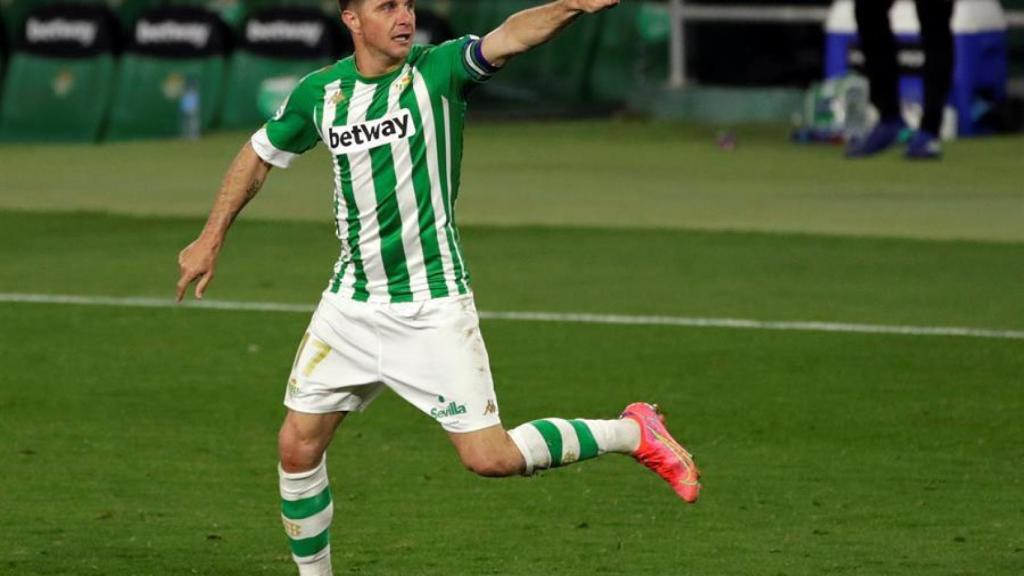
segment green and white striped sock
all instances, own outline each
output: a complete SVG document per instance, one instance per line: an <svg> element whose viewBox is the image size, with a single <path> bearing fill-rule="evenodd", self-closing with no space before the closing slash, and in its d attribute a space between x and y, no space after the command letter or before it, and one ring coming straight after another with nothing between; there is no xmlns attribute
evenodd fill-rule
<svg viewBox="0 0 1024 576"><path fill-rule="evenodd" d="M279 483L281 499L282 520L287 534L294 561L298 566L300 576L332 576L330 553L329 528L333 515L333 504L327 475L325 455L318 466L311 471L296 473L285 472L279 465Z"/></svg>
<svg viewBox="0 0 1024 576"><path fill-rule="evenodd" d="M636 423L630 419L608 420L595 420L546 418L521 425L507 432L522 453L526 464L524 474L528 475L537 470L557 467L592 458L607 453L632 453L640 443L640 431Z"/></svg>

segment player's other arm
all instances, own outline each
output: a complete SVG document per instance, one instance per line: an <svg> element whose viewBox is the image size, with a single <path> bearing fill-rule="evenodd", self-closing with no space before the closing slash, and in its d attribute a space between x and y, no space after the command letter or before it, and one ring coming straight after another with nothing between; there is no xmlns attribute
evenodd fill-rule
<svg viewBox="0 0 1024 576"><path fill-rule="evenodd" d="M217 258L228 231L235 218L260 189L265 181L272 166L257 155L251 143L247 142L236 156L226 173L206 223L198 238L180 252L178 258L180 276L177 285L177 300L181 302L189 285L196 280L195 297L201 299L206 288L213 277Z"/></svg>
<svg viewBox="0 0 1024 576"><path fill-rule="evenodd" d="M558 0L548 4L525 10L512 15L500 26L485 36L481 44L481 52L487 62L496 67L500 67L509 59L548 41L580 15L586 13L594 13L618 5L620 0Z"/></svg>

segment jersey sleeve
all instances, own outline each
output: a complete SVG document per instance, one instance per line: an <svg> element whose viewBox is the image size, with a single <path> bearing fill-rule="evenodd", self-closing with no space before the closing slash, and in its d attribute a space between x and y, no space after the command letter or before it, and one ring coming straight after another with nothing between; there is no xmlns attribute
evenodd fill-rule
<svg viewBox="0 0 1024 576"><path fill-rule="evenodd" d="M287 168L296 157L314 147L319 140L319 136L313 116L315 102L310 88L306 82L300 82L271 119L251 137L250 141L258 156L268 163L276 167Z"/></svg>
<svg viewBox="0 0 1024 576"><path fill-rule="evenodd" d="M469 93L472 89L488 81L500 68L491 65L484 57L481 49L482 39L471 34L442 43L435 47L433 56L442 60L448 65L451 75L451 90L454 95L462 97Z"/></svg>

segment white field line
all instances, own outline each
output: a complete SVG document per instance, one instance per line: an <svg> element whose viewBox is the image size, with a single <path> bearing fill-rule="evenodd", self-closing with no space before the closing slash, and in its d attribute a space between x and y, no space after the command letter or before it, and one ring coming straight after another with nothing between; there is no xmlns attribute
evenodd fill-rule
<svg viewBox="0 0 1024 576"><path fill-rule="evenodd" d="M887 325L805 321L766 321L747 319L668 316L650 316L572 313L497 311L479 311L480 319L495 320L642 326L667 326L736 329L904 335L911 336L947 336L996 339L1024 340L1024 331L940 326ZM304 313L310 313L316 308L312 305L266 302L219 301L215 300L194 301L190 300L177 305L172 299L12 293L0 293L0 303L28 303L151 308L171 308Z"/></svg>

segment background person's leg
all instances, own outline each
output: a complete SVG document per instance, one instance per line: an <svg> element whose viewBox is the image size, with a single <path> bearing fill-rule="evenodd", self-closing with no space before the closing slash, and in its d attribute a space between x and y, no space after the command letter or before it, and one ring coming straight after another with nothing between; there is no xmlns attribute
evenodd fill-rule
<svg viewBox="0 0 1024 576"><path fill-rule="evenodd" d="M860 44L865 60L865 69L870 85L870 97L880 116L879 120L867 135L850 141L846 150L846 156L852 158L869 157L884 151L896 142L905 128L900 109L899 84L896 43L889 19L889 11L892 5L892 0L856 0L855 9Z"/></svg>
<svg viewBox="0 0 1024 576"><path fill-rule="evenodd" d="M924 73L924 113L920 128L936 136L940 133L944 110L952 83L954 60L954 41L951 26L951 21L954 5L953 0L917 0L916 4L925 54Z"/></svg>
<svg viewBox="0 0 1024 576"><path fill-rule="evenodd" d="M892 0L856 0L855 5L855 13L858 29L859 43L865 59L865 71L869 81L871 100L879 112L881 122L899 122L901 117L900 113L896 43L889 19L889 12L892 5Z"/></svg>
<svg viewBox="0 0 1024 576"><path fill-rule="evenodd" d="M278 439L279 455L279 481L282 517L294 560L298 567L300 576L331 576L329 528L333 515L333 505L327 474L325 452L346 413L309 414L289 410L280 430Z"/></svg>

